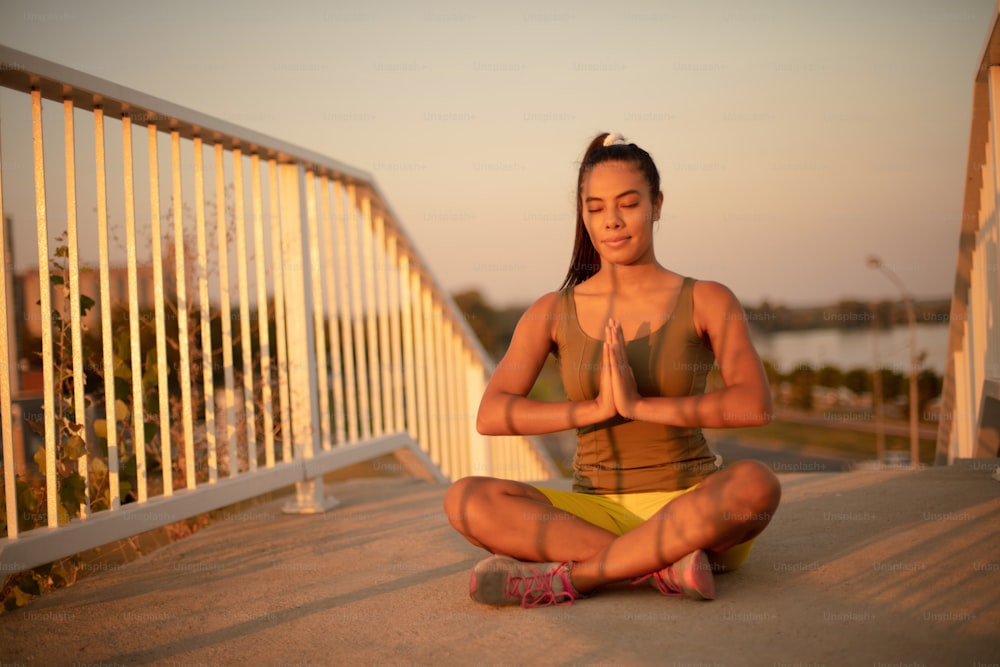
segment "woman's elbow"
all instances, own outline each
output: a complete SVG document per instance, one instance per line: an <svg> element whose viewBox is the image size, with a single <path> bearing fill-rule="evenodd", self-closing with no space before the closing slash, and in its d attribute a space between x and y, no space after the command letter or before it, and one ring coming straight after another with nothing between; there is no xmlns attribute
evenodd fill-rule
<svg viewBox="0 0 1000 667"><path fill-rule="evenodd" d="M748 426L764 426L770 423L773 416L773 404L769 389L760 398L756 405L747 415L749 420Z"/></svg>
<svg viewBox="0 0 1000 667"><path fill-rule="evenodd" d="M476 429L479 434L486 436L516 435L511 419L511 408L512 398L503 394L498 394L487 391L481 400L476 417Z"/></svg>
<svg viewBox="0 0 1000 667"><path fill-rule="evenodd" d="M489 426L485 415L481 405L476 415L475 426L477 432L482 435L490 435L489 430Z"/></svg>
<svg viewBox="0 0 1000 667"><path fill-rule="evenodd" d="M748 426L766 426L771 422L773 415L769 407L763 409L754 415L754 418Z"/></svg>
<svg viewBox="0 0 1000 667"><path fill-rule="evenodd" d="M731 413L726 421L728 427L755 427L769 424L773 416L773 407L770 392L768 391L753 399L744 402L740 409Z"/></svg>
<svg viewBox="0 0 1000 667"><path fill-rule="evenodd" d="M476 431L481 435L488 436L497 434L492 432L492 428L488 421L480 411L476 419Z"/></svg>
<svg viewBox="0 0 1000 667"><path fill-rule="evenodd" d="M502 424L489 421L485 421L477 419L476 425L476 429L479 434L483 436L500 436L517 435L512 429L506 427Z"/></svg>
<svg viewBox="0 0 1000 667"><path fill-rule="evenodd" d="M486 409L481 405L476 418L476 430L480 435L491 436L507 435L502 426L504 425L494 418L492 411Z"/></svg>

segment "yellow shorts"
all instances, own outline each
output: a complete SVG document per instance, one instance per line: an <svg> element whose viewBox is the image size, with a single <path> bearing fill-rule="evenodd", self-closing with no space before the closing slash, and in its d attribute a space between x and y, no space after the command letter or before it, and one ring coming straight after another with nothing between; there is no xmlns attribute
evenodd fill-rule
<svg viewBox="0 0 1000 667"><path fill-rule="evenodd" d="M667 492L648 492L625 494L592 494L554 489L535 485L536 489L543 493L554 506L617 535L621 535L639 526L672 501L697 487L697 485L682 490ZM721 572L735 570L748 556L753 542L753 538L720 553L707 552L710 560Z"/></svg>

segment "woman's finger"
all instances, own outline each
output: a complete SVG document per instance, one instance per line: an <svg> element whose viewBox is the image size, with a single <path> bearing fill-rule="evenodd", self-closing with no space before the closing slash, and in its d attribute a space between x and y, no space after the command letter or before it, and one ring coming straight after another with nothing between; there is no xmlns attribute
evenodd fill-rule
<svg viewBox="0 0 1000 667"><path fill-rule="evenodd" d="M613 343L612 347L618 371L624 371L624 367L628 365L627 353L625 348L622 330L620 323L614 320L610 320L608 325L610 333L610 339Z"/></svg>

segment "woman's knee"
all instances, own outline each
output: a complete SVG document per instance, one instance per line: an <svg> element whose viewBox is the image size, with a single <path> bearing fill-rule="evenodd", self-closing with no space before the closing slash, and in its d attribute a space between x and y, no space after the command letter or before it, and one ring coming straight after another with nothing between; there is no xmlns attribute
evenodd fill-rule
<svg viewBox="0 0 1000 667"><path fill-rule="evenodd" d="M720 554L732 549L737 550L718 563L721 570L735 569L748 553L749 543L742 552L740 546L760 534L769 524L780 501L781 490L779 480L768 467L756 461L744 460L731 464L722 472L712 476L701 485L707 496L715 500L714 511L718 512L719 521L713 524L718 533L711 538L713 552Z"/></svg>
<svg viewBox="0 0 1000 667"><path fill-rule="evenodd" d="M467 514L470 505L476 503L488 478L470 476L462 478L454 482L446 491L444 499L444 509L450 523L456 528L460 530L465 523L463 519Z"/></svg>
<svg viewBox="0 0 1000 667"><path fill-rule="evenodd" d="M744 460L733 463L726 469L730 471L732 478L732 482L739 490L739 496L743 502L751 507L755 513L768 516L777 509L781 496L781 487L778 478L770 468L760 462L751 460Z"/></svg>
<svg viewBox="0 0 1000 667"><path fill-rule="evenodd" d="M471 476L460 479L453 483L445 493L444 508L451 525L460 531L466 532L471 523L478 523L485 517L490 515L493 508L506 497L517 496L531 496L533 489L522 483L490 477Z"/></svg>

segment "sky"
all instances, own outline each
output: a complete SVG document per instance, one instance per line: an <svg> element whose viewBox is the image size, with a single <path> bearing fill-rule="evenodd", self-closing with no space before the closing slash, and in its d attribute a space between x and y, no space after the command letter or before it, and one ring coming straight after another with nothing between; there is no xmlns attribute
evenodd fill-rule
<svg viewBox="0 0 1000 667"><path fill-rule="evenodd" d="M919 297L950 297L953 287L971 118L973 82L997 4L992 0L786 0L691 2L262 2L164 2L5 0L0 6L0 43L314 151L370 173L440 283L449 293L478 288L494 305L522 305L559 286L568 267L574 230L576 172L585 146L598 132L618 131L650 152L660 168L666 202L655 239L658 261L678 273L726 283L745 304L817 305L845 298L896 299L899 292L885 276L867 267L865 258L874 253Z"/></svg>

